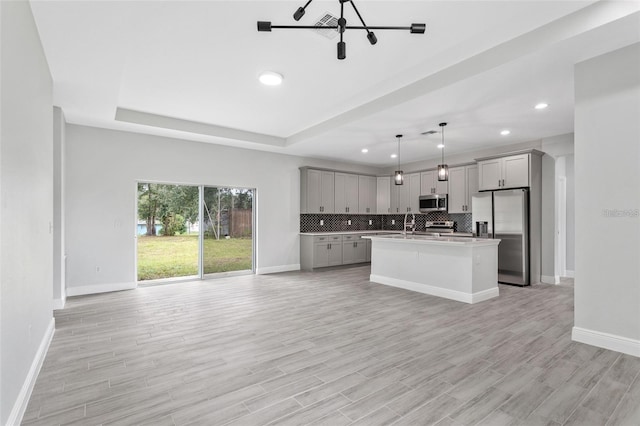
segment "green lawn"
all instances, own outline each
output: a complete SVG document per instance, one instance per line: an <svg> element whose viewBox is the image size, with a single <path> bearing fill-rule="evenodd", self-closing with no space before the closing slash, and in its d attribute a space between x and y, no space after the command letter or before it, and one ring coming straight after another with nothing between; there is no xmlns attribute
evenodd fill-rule
<svg viewBox="0 0 640 426"><path fill-rule="evenodd" d="M153 237L145 236L138 236L138 281L146 280L197 275L198 255L198 234L171 237L157 236ZM251 238L216 239L205 239L204 246L204 274L252 269L252 242Z"/></svg>

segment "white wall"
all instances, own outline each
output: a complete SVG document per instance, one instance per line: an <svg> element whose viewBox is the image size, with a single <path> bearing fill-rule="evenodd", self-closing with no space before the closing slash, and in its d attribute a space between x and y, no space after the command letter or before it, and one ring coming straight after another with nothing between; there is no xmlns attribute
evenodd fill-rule
<svg viewBox="0 0 640 426"><path fill-rule="evenodd" d="M566 262L569 263L568 256L571 256L571 268L573 272L573 226L574 220L573 197L573 167L574 135L570 133L541 139L540 150L546 153L543 157L542 210L542 270L543 282L550 283L559 283L560 277L566 275L560 263L560 250L564 251ZM566 248L560 247L560 237L559 232L563 229L560 225L561 220L558 215L560 206L559 193L559 186L561 178L567 181L565 202L566 206L566 220L564 220L564 236L567 242ZM571 235L566 231L571 227ZM570 247L568 238L572 238Z"/></svg>
<svg viewBox="0 0 640 426"><path fill-rule="evenodd" d="M575 68L575 244L575 325L572 336L575 340L640 356L640 218L637 214L640 204L640 42L632 45L577 64ZM618 210L622 216L608 216L604 209Z"/></svg>
<svg viewBox="0 0 640 426"><path fill-rule="evenodd" d="M53 130L52 107L52 82L29 4L25 1L1 1L0 6L0 61L2 65L0 82L1 96L0 119L0 260L0 424L19 424L34 382L53 332L52 301L52 238L51 231L53 207L52 184L52 134Z"/></svg>
<svg viewBox="0 0 640 426"><path fill-rule="evenodd" d="M574 163L575 159L573 154L566 156L566 213L567 217L566 232L566 268L568 276L573 276L575 269L575 170Z"/></svg>
<svg viewBox="0 0 640 426"><path fill-rule="evenodd" d="M372 168L195 142L73 125L66 125L66 205L67 295L73 295L135 287L135 273L136 181L143 181L247 187L257 189L257 273L299 267L299 167L305 165L374 174L377 170Z"/></svg>
<svg viewBox="0 0 640 426"><path fill-rule="evenodd" d="M54 220L53 235L53 289L54 309L63 309L66 300L65 279L65 242L64 238L65 234L64 228L65 224L65 208L64 204L65 192L64 184L65 146L65 130L66 126L63 111L58 107L54 107L53 116L54 121L53 136L53 178L54 204L53 216Z"/></svg>

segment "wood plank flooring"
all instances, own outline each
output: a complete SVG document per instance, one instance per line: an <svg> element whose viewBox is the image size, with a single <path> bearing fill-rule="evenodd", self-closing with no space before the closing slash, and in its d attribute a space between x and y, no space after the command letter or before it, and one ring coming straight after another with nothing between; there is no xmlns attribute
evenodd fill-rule
<svg viewBox="0 0 640 426"><path fill-rule="evenodd" d="M538 285L528 288L500 286L500 298L470 305L368 282L368 265L317 272L300 272L255 276L245 276L160 286L69 299L64 310L55 312L57 329L24 418L24 425L138 425L387 425L640 425L640 359L574 342L569 338L573 322L573 286Z"/></svg>

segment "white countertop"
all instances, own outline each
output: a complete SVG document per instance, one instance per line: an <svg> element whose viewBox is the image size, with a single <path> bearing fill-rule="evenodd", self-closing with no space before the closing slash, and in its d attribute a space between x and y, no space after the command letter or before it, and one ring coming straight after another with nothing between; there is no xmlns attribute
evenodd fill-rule
<svg viewBox="0 0 640 426"><path fill-rule="evenodd" d="M403 244L409 243L414 244L442 245L471 246L475 247L480 246L484 246L499 245L500 239L471 238L467 237L438 237L423 235L415 235L409 234L405 235L399 234L395 235L385 235L363 236L363 238L374 240L378 240Z"/></svg>
<svg viewBox="0 0 640 426"><path fill-rule="evenodd" d="M381 233L396 234L400 234L402 231L384 230L361 230L357 231L346 231L324 232L310 232L300 233L300 235L316 236L333 235L338 235L361 234L374 234Z"/></svg>

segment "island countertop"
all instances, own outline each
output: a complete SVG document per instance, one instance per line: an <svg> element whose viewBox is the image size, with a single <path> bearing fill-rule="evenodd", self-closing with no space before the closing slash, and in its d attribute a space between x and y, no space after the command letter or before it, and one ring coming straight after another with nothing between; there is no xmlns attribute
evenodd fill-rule
<svg viewBox="0 0 640 426"><path fill-rule="evenodd" d="M393 235L379 235L363 236L364 239L379 240L391 240L395 242L403 244L450 245L455 245L472 247L489 246L496 246L500 243L500 239L477 238L461 237L452 237L440 236L440 237L425 235L405 234L407 235L397 234Z"/></svg>

